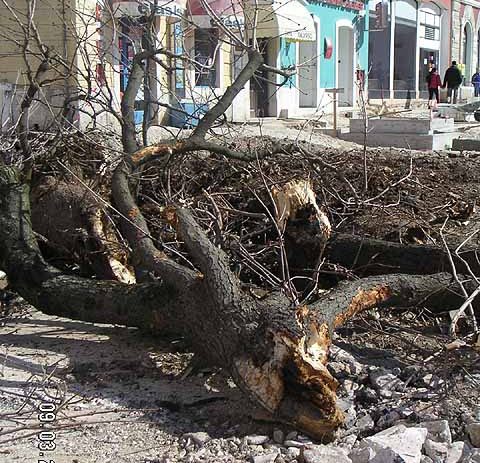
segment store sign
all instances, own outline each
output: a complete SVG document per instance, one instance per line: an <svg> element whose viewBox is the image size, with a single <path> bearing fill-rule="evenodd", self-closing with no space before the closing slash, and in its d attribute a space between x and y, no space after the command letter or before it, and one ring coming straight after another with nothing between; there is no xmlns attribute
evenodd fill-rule
<svg viewBox="0 0 480 463"><path fill-rule="evenodd" d="M176 17L182 17L186 9L173 0L161 0L157 1L151 0L147 1L143 0L135 1L113 0L112 6L115 17L126 16L134 16L132 17L155 15L155 16Z"/></svg>
<svg viewBox="0 0 480 463"><path fill-rule="evenodd" d="M223 25L228 28L237 28L243 29L245 23L244 18L243 16L233 15L229 15L231 16L224 16L220 17L220 20Z"/></svg>
<svg viewBox="0 0 480 463"><path fill-rule="evenodd" d="M349 0L313 0L310 2L315 3L319 3L327 5L331 5L343 8L360 11L364 9L364 3L359 1Z"/></svg>
<svg viewBox="0 0 480 463"><path fill-rule="evenodd" d="M315 41L315 34L313 33L309 30L299 30L297 31L293 31L286 34L282 36L286 38L297 41Z"/></svg>

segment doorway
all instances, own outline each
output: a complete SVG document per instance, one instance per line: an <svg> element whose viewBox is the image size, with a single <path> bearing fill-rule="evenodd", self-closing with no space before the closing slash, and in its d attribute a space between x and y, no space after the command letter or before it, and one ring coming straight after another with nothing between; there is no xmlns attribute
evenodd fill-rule
<svg viewBox="0 0 480 463"><path fill-rule="evenodd" d="M268 72L263 69L257 71L254 76L250 80L250 112L252 117L265 117L269 116L269 79ZM258 39L258 47L267 65L269 62L268 55L269 41L268 39Z"/></svg>
<svg viewBox="0 0 480 463"><path fill-rule="evenodd" d="M316 32L316 42L299 42L299 64L300 66L298 71L299 99L299 107L313 108L317 107L317 92L318 84L317 80L318 72L318 40L319 35L318 30L318 24L315 24Z"/></svg>
<svg viewBox="0 0 480 463"><path fill-rule="evenodd" d="M354 102L354 59L355 53L353 28L351 24L338 26L336 54L337 60L336 72L337 78L337 88L343 88L343 93L339 93L338 102L338 106L353 106Z"/></svg>
<svg viewBox="0 0 480 463"><path fill-rule="evenodd" d="M420 48L419 77L419 97L423 99L427 99L429 95L427 87L427 77L431 69L434 67L438 69L439 51L430 49Z"/></svg>

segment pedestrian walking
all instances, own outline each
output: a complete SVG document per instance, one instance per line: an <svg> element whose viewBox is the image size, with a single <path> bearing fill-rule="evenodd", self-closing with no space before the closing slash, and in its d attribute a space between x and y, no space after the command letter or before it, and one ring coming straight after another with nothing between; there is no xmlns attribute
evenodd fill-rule
<svg viewBox="0 0 480 463"><path fill-rule="evenodd" d="M473 75L471 80L472 84L474 87L474 95L475 97L479 97L480 95L480 76L479 69L477 69L475 73Z"/></svg>
<svg viewBox="0 0 480 463"><path fill-rule="evenodd" d="M457 104L458 90L463 80L463 77L457 65L456 61L452 61L451 66L447 70L445 74L444 79L443 88L447 87L447 102L450 103Z"/></svg>
<svg viewBox="0 0 480 463"><path fill-rule="evenodd" d="M440 102L439 97L439 89L442 85L441 79L435 67L433 67L429 73L426 78L428 87L429 95L428 108L436 109L438 103Z"/></svg>

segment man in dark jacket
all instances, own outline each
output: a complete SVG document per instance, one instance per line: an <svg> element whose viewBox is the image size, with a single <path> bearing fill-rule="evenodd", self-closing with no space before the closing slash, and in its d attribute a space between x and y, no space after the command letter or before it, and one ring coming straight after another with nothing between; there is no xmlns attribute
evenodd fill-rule
<svg viewBox="0 0 480 463"><path fill-rule="evenodd" d="M443 88L447 87L447 100L450 104L452 101L454 105L457 103L458 90L463 80L463 77L459 69L458 69L456 61L452 61L452 65L448 68L445 74L444 79ZM453 95L453 102L452 99L452 93Z"/></svg>

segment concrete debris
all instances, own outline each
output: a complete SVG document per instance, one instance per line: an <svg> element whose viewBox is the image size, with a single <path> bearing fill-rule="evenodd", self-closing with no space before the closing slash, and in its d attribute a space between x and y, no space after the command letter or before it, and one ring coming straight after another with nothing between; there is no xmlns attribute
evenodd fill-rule
<svg viewBox="0 0 480 463"><path fill-rule="evenodd" d="M298 432L294 431L292 431L286 434L285 440L296 440L298 436Z"/></svg>
<svg viewBox="0 0 480 463"><path fill-rule="evenodd" d="M193 433L187 433L182 436L185 440L186 440L190 439L197 447L201 447L209 441L211 440L211 437L205 432L197 432Z"/></svg>
<svg viewBox="0 0 480 463"><path fill-rule="evenodd" d="M1 270L0 271L0 290L1 290L5 289L8 285L8 283L6 273Z"/></svg>
<svg viewBox="0 0 480 463"><path fill-rule="evenodd" d="M294 447L289 447L287 450L285 456L286 454L287 458L295 459L299 456L301 452L300 448Z"/></svg>
<svg viewBox="0 0 480 463"><path fill-rule="evenodd" d="M289 448L293 447L294 448L301 448L305 447L306 444L307 443L296 440L285 440L283 445Z"/></svg>
<svg viewBox="0 0 480 463"><path fill-rule="evenodd" d="M278 451L277 453L272 453L261 455L253 456L252 459L252 463L273 463L275 462L278 455Z"/></svg>
<svg viewBox="0 0 480 463"><path fill-rule="evenodd" d="M378 402L379 398L376 392L372 389L368 387L366 387L359 389L356 393L356 400L360 402L360 403L369 404L374 404Z"/></svg>
<svg viewBox="0 0 480 463"><path fill-rule="evenodd" d="M356 429L360 432L364 432L366 431L373 430L375 425L375 423L371 415L368 414L358 419L357 420L355 424Z"/></svg>
<svg viewBox="0 0 480 463"><path fill-rule="evenodd" d="M335 362L342 363L348 365L350 373L354 375L360 375L364 369L364 367L361 363L357 361L353 355L337 346L333 345L330 349L330 356L331 362Z"/></svg>
<svg viewBox="0 0 480 463"><path fill-rule="evenodd" d="M281 430L277 429L273 431L273 441L279 444L282 444L284 440L284 434Z"/></svg>
<svg viewBox="0 0 480 463"><path fill-rule="evenodd" d="M424 455L423 454L420 460L420 463L434 463L434 460L428 456Z"/></svg>
<svg viewBox="0 0 480 463"><path fill-rule="evenodd" d="M474 422L472 423L471 423L466 426L466 430L470 439L470 441L474 447L480 447L480 422Z"/></svg>
<svg viewBox="0 0 480 463"><path fill-rule="evenodd" d="M427 438L433 441L445 443L450 444L452 443L452 437L450 428L449 424L447 420L437 420L433 421L422 421L419 426L427 428L428 432Z"/></svg>
<svg viewBox="0 0 480 463"><path fill-rule="evenodd" d="M353 451L350 455L353 463L397 463L401 462L406 463L419 463L422 455L422 448L427 436L428 432L427 428L409 428L404 425L397 425L362 440L358 448Z"/></svg>
<svg viewBox="0 0 480 463"><path fill-rule="evenodd" d="M438 442L431 440L427 438L424 444L424 450L425 454L431 458L434 462L439 463L444 463L447 459L449 448L448 444L442 442Z"/></svg>
<svg viewBox="0 0 480 463"><path fill-rule="evenodd" d="M378 428L383 429L389 428L391 426L396 423L401 419L401 415L398 411L394 410L382 416L378 419L376 425L377 423Z"/></svg>
<svg viewBox="0 0 480 463"><path fill-rule="evenodd" d="M347 364L335 361L333 361L328 363L327 367L331 374L337 379L341 379L345 378L351 374L351 371L349 365Z"/></svg>
<svg viewBox="0 0 480 463"><path fill-rule="evenodd" d="M444 380L435 375L431 374L426 374L422 379L424 386L435 389L441 387L445 382Z"/></svg>
<svg viewBox="0 0 480 463"><path fill-rule="evenodd" d="M378 390L383 391L391 391L403 389L404 385L403 381L398 378L398 376L394 375L391 371L382 369L379 369L370 371L369 376L372 386Z"/></svg>
<svg viewBox="0 0 480 463"><path fill-rule="evenodd" d="M269 441L269 437L265 435L251 435L246 437L246 440L247 444L252 445L261 445L268 442Z"/></svg>
<svg viewBox="0 0 480 463"><path fill-rule="evenodd" d="M469 445L462 441L458 441L452 443L449 448L447 457L445 463L458 463L462 461L470 452Z"/></svg>
<svg viewBox="0 0 480 463"><path fill-rule="evenodd" d="M324 445L316 445L310 446L304 452L304 463L352 463L352 460L348 457L346 452L341 449Z"/></svg>
<svg viewBox="0 0 480 463"><path fill-rule="evenodd" d="M478 448L476 448L471 451L464 460L463 463L480 463L480 449Z"/></svg>

